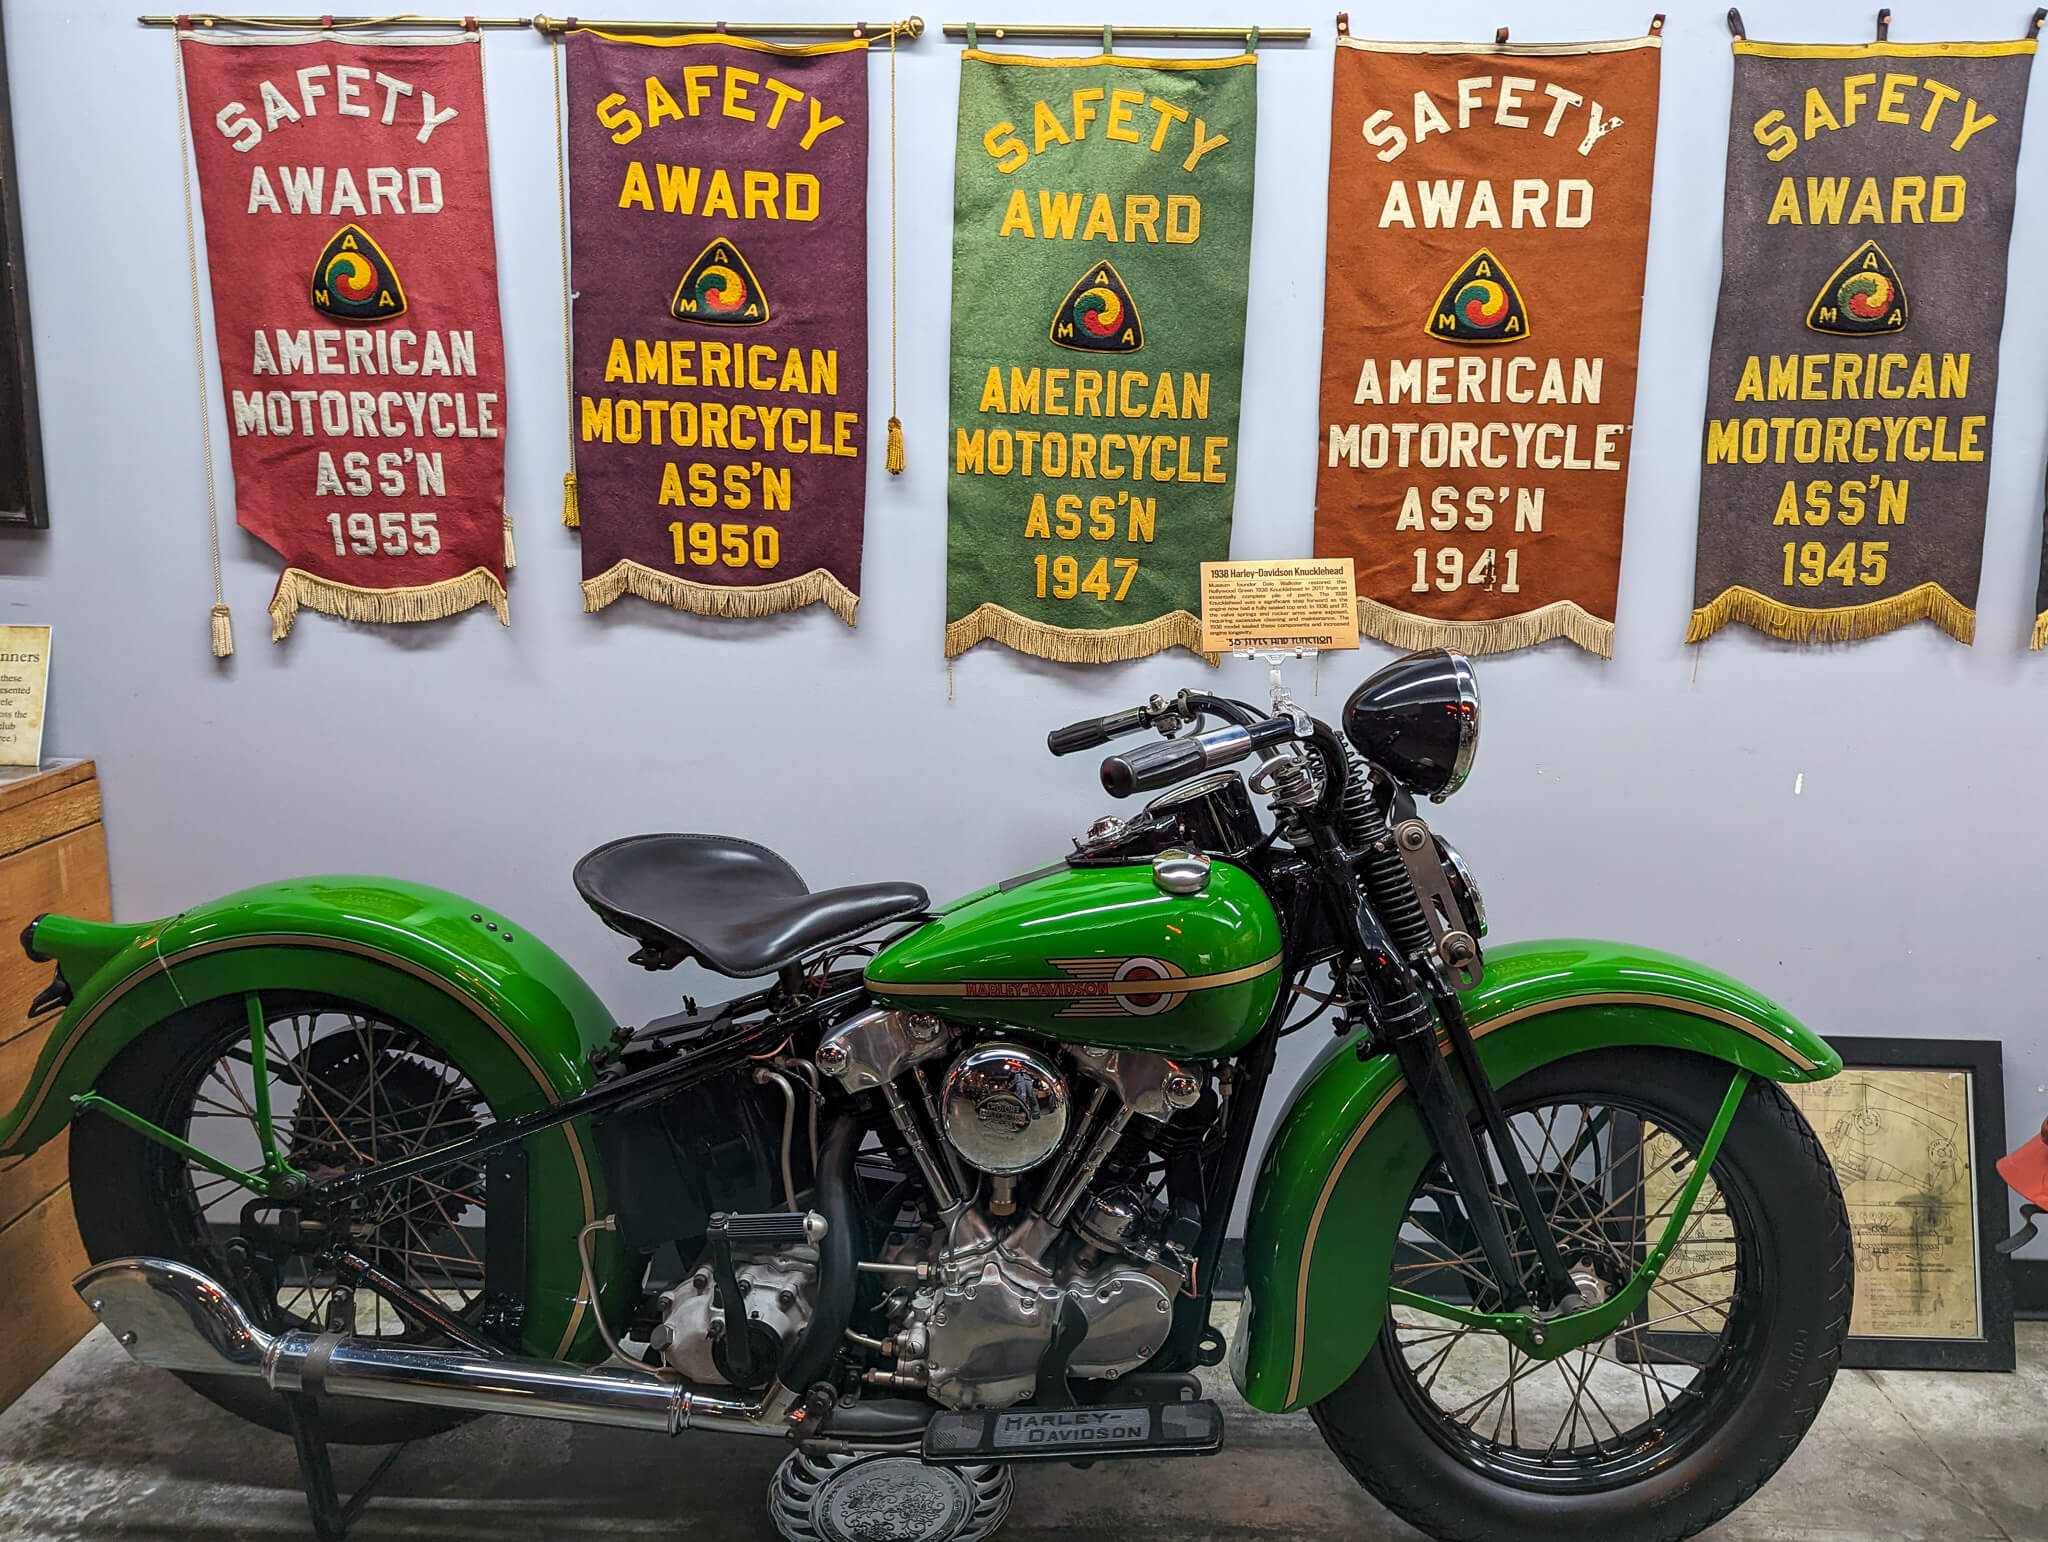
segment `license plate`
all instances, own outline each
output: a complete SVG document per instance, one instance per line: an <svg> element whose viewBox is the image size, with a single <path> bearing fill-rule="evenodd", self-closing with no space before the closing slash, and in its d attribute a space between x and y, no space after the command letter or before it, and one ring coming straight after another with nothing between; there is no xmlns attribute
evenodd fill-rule
<svg viewBox="0 0 2048 1542"><path fill-rule="evenodd" d="M992 1443L995 1450L1101 1447L1146 1441L1150 1432L1150 1414L1144 1409L1090 1411L1082 1410L1006 1413L997 1416Z"/></svg>

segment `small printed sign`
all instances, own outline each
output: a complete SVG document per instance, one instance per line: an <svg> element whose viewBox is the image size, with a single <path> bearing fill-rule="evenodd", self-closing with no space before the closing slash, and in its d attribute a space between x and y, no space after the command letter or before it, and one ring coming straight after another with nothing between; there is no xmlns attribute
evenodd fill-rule
<svg viewBox="0 0 2048 1542"><path fill-rule="evenodd" d="M1260 652L1265 651L1355 649L1360 645L1351 557L1244 562L1204 562L1201 566L1202 649L1207 652Z"/></svg>
<svg viewBox="0 0 2048 1542"><path fill-rule="evenodd" d="M0 766L34 766L39 763L47 685L51 630L48 626L0 626Z"/></svg>

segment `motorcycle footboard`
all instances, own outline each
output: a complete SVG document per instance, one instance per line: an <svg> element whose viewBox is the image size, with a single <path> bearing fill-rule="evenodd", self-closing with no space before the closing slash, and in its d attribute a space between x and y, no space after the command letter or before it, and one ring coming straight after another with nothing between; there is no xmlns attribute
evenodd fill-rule
<svg viewBox="0 0 2048 1542"><path fill-rule="evenodd" d="M1052 1410L961 1410L941 1412L932 1418L924 1433L923 1459L930 1464L947 1465L1133 1457L1199 1456L1214 1453L1222 1446L1224 1421L1216 1403L1203 1400L1118 1407L1092 1407Z"/></svg>

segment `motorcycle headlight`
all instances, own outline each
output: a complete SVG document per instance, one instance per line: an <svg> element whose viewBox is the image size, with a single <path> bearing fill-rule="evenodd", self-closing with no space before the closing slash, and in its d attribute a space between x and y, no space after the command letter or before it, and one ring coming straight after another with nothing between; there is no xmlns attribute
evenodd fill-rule
<svg viewBox="0 0 2048 1542"><path fill-rule="evenodd" d="M1441 802L1462 785L1469 774L1478 744L1480 704L1473 668L1464 656L1440 649L1415 652L1384 667L1359 686L1346 703L1342 720L1345 734L1361 755L1390 773L1411 790Z"/></svg>

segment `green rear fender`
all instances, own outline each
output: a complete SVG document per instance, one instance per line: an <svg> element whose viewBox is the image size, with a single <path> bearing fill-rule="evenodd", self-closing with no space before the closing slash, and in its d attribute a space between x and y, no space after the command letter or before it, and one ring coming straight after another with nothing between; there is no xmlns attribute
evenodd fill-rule
<svg viewBox="0 0 2048 1542"><path fill-rule="evenodd" d="M1426 1132L1390 1055L1361 1062L1347 1043L1335 1043L1305 1078L1267 1150L1247 1225L1245 1315L1232 1354L1232 1371L1248 1403L1268 1411L1294 1410L1330 1394L1364 1361L1380 1330L1399 1219L1432 1151ZM1778 1081L1815 1081L1837 1073L1841 1060L1823 1040L1762 996L1724 975L1674 956L1609 943L1573 940L1525 943L1489 950L1483 984L1464 1001L1487 1074L1500 1086L1564 1056L1615 1046L1656 1046L1708 1056Z"/></svg>
<svg viewBox="0 0 2048 1542"><path fill-rule="evenodd" d="M191 1004L255 992L316 992L349 998L418 1030L465 1066L499 1118L546 1108L591 1085L590 1052L609 1040L615 1021L583 980L551 949L506 917L449 893L392 879L320 876L260 886L154 923L116 926L47 915L36 922L28 943L59 964L75 998L55 1024L20 1103L0 1118L0 1156L32 1152L66 1126L75 1096L89 1089L116 1054L150 1027ZM602 1175L588 1130L579 1122L529 1139L526 1347L537 1355L595 1361L605 1350L584 1298L575 1240L579 1228L607 1212ZM625 1261L607 1233L597 1249L600 1299L615 1307L627 1285Z"/></svg>

